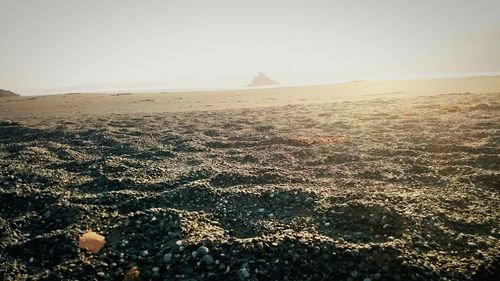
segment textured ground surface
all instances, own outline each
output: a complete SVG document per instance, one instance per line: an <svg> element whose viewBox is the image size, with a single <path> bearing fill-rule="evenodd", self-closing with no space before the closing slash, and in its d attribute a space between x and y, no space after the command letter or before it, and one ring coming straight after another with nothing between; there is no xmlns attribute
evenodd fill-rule
<svg viewBox="0 0 500 281"><path fill-rule="evenodd" d="M136 264L143 280L367 280L493 280L499 274L500 252L500 145L500 94L462 94L401 99L386 97L372 100L262 108L176 113L118 114L29 117L2 123L0 127L0 280L44 279L51 280L122 280L125 273ZM77 247L79 235L90 228L106 237L107 245L95 255Z"/></svg>

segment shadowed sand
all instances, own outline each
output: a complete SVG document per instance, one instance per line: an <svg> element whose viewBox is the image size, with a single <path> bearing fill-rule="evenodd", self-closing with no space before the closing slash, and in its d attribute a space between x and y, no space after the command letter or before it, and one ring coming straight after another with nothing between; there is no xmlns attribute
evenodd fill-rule
<svg viewBox="0 0 500 281"><path fill-rule="evenodd" d="M337 85L200 93L107 95L84 94L0 99L0 117L14 122L3 122L0 131L0 279L5 280L122 280L126 272L136 266L143 280L316 280L459 280L494 280L499 275L500 249L499 209L500 149L500 77L475 78L392 82L355 82ZM78 247L78 237L86 230L93 230L106 238L106 244L96 255Z"/></svg>

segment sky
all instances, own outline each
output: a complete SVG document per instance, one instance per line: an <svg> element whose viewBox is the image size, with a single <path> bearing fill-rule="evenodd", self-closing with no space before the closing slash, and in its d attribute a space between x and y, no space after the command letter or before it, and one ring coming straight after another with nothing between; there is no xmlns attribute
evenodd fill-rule
<svg viewBox="0 0 500 281"><path fill-rule="evenodd" d="M43 94L61 92L154 89L230 88L246 85L260 71L284 85L323 84L354 80L382 80L493 74L500 74L500 0L426 0L412 1L398 0L334 1L308 0L298 1L178 0L85 0L0 0L0 89L12 90L22 94Z"/></svg>

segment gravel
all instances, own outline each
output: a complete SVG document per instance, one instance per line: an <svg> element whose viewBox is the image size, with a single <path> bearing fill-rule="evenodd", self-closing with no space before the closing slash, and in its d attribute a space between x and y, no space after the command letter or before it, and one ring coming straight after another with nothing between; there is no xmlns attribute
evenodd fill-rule
<svg viewBox="0 0 500 281"><path fill-rule="evenodd" d="M77 113L69 117L24 118L0 127L0 280L120 280L135 266L142 280L491 280L500 275L499 146L499 94L483 95L463 94L403 99L389 98L336 103L248 109L178 113L85 115ZM106 237L106 244L96 255L78 247L78 238L88 229ZM487 103L463 112L449 105Z"/></svg>

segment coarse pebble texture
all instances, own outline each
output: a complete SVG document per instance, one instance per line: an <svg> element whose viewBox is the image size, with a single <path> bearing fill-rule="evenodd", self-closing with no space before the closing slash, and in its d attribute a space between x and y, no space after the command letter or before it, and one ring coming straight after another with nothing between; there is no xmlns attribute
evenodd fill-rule
<svg viewBox="0 0 500 281"><path fill-rule="evenodd" d="M177 113L74 115L33 118L28 117L2 122L0 128L0 280L121 280L135 265L143 280L493 280L500 275L500 197L500 94L449 94L426 97L387 98L319 104ZM78 237L89 229L106 237L106 245L97 255L78 247Z"/></svg>

